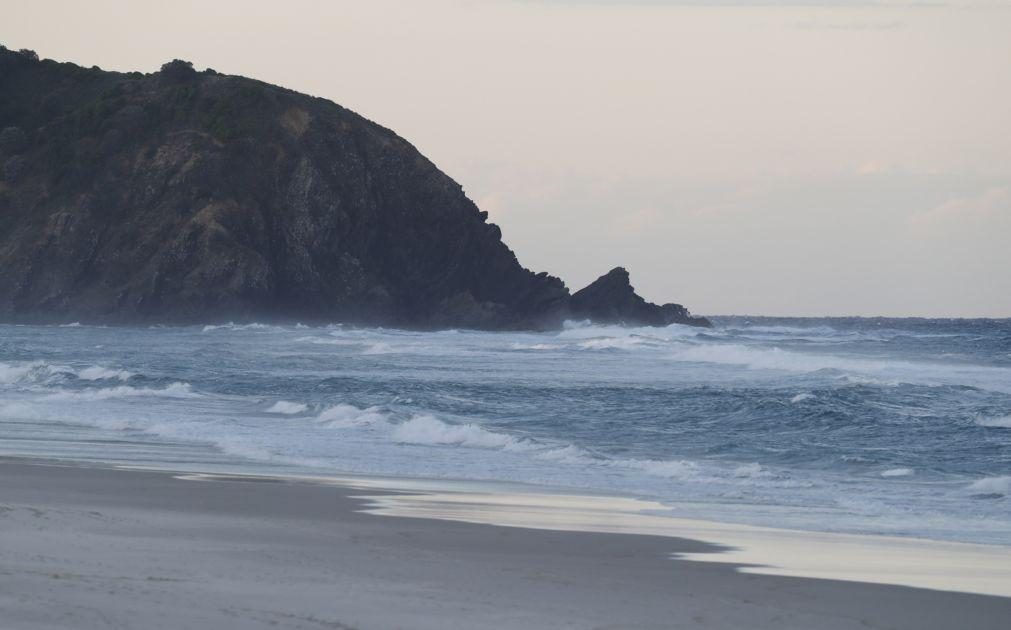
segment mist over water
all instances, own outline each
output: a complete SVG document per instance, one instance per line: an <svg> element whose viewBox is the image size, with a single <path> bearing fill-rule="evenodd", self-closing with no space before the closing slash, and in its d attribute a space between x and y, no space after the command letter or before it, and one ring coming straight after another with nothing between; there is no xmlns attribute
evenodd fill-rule
<svg viewBox="0 0 1011 630"><path fill-rule="evenodd" d="M251 324L176 328L133 328L0 326L0 453L202 470L314 474L355 473L520 482L649 497L669 505L671 514L775 526L1011 544L1011 320L817 319L717 318L715 329L603 327L574 323L562 331L546 333L431 332Z"/></svg>

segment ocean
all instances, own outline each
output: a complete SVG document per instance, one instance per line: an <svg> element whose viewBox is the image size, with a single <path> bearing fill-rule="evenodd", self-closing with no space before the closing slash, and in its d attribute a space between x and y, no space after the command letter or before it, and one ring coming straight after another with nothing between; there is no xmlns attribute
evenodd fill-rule
<svg viewBox="0 0 1011 630"><path fill-rule="evenodd" d="M0 326L0 454L193 471L312 475L372 475L544 486L554 489L646 498L661 502L669 515L807 530L880 534L1011 545L1011 320L716 317L713 328L628 328L572 323L555 332L408 331L340 326L216 325L184 327Z"/></svg>

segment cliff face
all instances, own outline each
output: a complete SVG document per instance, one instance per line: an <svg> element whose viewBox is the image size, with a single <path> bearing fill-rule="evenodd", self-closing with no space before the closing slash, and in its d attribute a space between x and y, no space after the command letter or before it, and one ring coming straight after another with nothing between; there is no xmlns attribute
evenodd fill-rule
<svg viewBox="0 0 1011 630"><path fill-rule="evenodd" d="M249 79L195 71L185 62L171 62L154 74L104 72L1 49L0 62L0 318L8 320L198 321L276 317L423 327L535 328L555 325L569 315L569 292L558 278L525 270L501 239L500 231L464 194L461 188L398 135L333 103Z"/></svg>

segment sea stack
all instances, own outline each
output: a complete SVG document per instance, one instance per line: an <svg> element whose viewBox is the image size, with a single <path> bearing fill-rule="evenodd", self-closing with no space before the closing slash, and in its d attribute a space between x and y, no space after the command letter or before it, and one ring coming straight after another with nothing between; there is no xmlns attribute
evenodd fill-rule
<svg viewBox="0 0 1011 630"><path fill-rule="evenodd" d="M574 317L590 320L597 323L616 324L630 324L652 326L665 326L676 323L698 326L711 326L710 322L702 317L693 316L683 305L670 303L659 305L650 303L636 293L630 282L628 270L618 266L589 285L571 296L570 309Z"/></svg>

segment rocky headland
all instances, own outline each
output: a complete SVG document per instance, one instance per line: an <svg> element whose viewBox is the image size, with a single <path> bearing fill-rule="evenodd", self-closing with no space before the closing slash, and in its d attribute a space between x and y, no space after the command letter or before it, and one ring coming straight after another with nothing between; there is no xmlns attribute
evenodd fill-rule
<svg viewBox="0 0 1011 630"><path fill-rule="evenodd" d="M0 320L129 323L271 320L333 321L421 328L537 329L554 327L571 318L632 325L709 324L677 304L651 305L634 292L625 269L617 268L573 295L559 278L525 269L501 239L501 233L452 180L398 135L332 102L243 77L195 71L188 62L175 60L151 74L111 72L40 59L32 52L0 49Z"/></svg>

